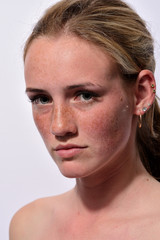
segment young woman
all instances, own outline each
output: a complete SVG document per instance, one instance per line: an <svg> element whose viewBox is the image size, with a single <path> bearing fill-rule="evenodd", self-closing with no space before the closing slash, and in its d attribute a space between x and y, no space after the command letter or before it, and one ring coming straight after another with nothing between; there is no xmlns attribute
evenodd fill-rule
<svg viewBox="0 0 160 240"><path fill-rule="evenodd" d="M10 228L10 240L18 240L22 239L29 240L86 240L90 239L113 240L117 239L121 240L160 240L160 186L157 180L160 175L160 112L156 97L156 86L154 75L155 63L154 59L153 40L143 21L130 7L120 0L63 0L49 9L36 25L25 46L24 56L26 87L26 92L32 104L33 116L37 127L51 156L64 176L71 178L76 178L76 186L68 192L58 196L37 200L23 208L13 217Z"/></svg>

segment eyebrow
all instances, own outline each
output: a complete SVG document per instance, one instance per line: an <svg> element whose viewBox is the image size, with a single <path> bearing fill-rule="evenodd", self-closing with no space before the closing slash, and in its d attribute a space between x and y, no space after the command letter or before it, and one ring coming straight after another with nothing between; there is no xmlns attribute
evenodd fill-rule
<svg viewBox="0 0 160 240"><path fill-rule="evenodd" d="M67 90L71 90L77 88L89 86L99 86L100 88L100 85L96 85L92 83L88 82L84 84L79 84L71 85L66 87Z"/></svg>
<svg viewBox="0 0 160 240"><path fill-rule="evenodd" d="M92 87L97 86L95 87L99 86L97 87L102 87L102 86L98 84L95 84L88 82L84 84L77 84L66 86L65 89L70 90L82 87L91 86ZM25 90L26 94L28 92L34 92L32 93L36 92L37 94L37 92L42 93L46 92L46 91L42 89L32 88L26 88L26 92Z"/></svg>
<svg viewBox="0 0 160 240"><path fill-rule="evenodd" d="M30 88L26 88L25 92L27 93L28 92L37 92L42 93L46 91L42 89Z"/></svg>

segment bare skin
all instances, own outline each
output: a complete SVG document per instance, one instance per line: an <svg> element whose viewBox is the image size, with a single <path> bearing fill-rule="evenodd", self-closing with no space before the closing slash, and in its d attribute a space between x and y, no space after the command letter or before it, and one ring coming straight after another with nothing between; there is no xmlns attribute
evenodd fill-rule
<svg viewBox="0 0 160 240"><path fill-rule="evenodd" d="M91 239L95 240L100 239L104 240L109 239L113 240L118 238L120 240L136 239L143 240L158 240L160 233L160 211L158 197L159 199L158 183L149 177L145 177L145 175L138 178L142 185L135 189L136 194L129 194L128 201L124 200L118 202L118 206L116 206L116 201L114 207L106 206L95 208L88 207L88 204L82 203L77 198L75 189L60 196L42 199L36 201L26 206L17 213L13 219L10 239L42 240L43 239L51 240L55 239L62 240L64 239L69 240L84 240ZM145 186L145 194L142 190ZM126 196L129 191L130 190L126 191ZM97 198L97 202L99 203L99 198ZM121 195L119 198L123 198ZM91 200L91 205L93 204Z"/></svg>
<svg viewBox="0 0 160 240"><path fill-rule="evenodd" d="M103 53L99 48L76 37L63 35L53 39L43 38L34 41L28 51L25 62L25 73L27 92L28 96L32 101L34 120L50 154L64 176L76 178L76 185L74 189L59 196L41 199L26 206L17 213L12 220L10 230L10 240L43 240L76 240L100 239L119 240L158 240L160 233L160 208L159 204L160 192L159 183L148 174L142 165L136 148L135 139L138 115L143 114L142 108L154 102L154 94L150 86L155 83L153 75L150 71L144 70L139 74L136 86L125 91L116 65L112 58Z"/></svg>

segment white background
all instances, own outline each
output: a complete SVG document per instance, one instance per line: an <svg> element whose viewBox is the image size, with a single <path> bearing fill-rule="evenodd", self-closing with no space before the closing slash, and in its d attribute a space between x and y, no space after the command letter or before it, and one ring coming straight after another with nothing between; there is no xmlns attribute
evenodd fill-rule
<svg viewBox="0 0 160 240"><path fill-rule="evenodd" d="M34 24L42 14L46 8L56 1L44 0L7 0L1 1L0 14L0 103L0 240L8 240L8 229L10 220L14 213L21 207L34 199L46 196L53 195L66 191L74 185L74 180L64 178L59 172L49 155L33 123L30 104L27 99L24 92L25 91L22 56L24 43ZM157 62L156 75L158 92L160 96L159 76L160 70L160 13L159 15L160 3L158 0L127 0L147 22L148 26L152 33L155 39L155 50Z"/></svg>

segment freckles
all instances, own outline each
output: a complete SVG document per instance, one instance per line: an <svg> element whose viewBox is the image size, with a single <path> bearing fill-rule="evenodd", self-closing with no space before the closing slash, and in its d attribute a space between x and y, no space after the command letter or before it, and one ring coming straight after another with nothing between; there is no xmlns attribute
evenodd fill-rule
<svg viewBox="0 0 160 240"><path fill-rule="evenodd" d="M97 132L100 127L100 122L98 116L96 119L92 119L90 123L88 128L88 132L90 133L94 131L95 131L96 128ZM102 122L101 123L102 125Z"/></svg>
<svg viewBox="0 0 160 240"><path fill-rule="evenodd" d="M104 121L102 117L101 115L96 112L95 111L93 115L93 113L91 114L92 113L85 114L85 117L84 115L83 120L80 120L80 124L82 127L84 132L89 135L94 135L95 131L97 132L100 131L101 128ZM101 121L103 120L103 122Z"/></svg>
<svg viewBox="0 0 160 240"><path fill-rule="evenodd" d="M62 115L63 121L67 121L65 122L70 121L75 119L74 112L71 108L65 107L64 106L62 110L63 116Z"/></svg>
<svg viewBox="0 0 160 240"><path fill-rule="evenodd" d="M33 113L33 116L35 124L38 130L41 135L41 136L45 137L47 134L48 136L49 130L46 123L46 117L42 116L39 116L39 114Z"/></svg>
<svg viewBox="0 0 160 240"><path fill-rule="evenodd" d="M112 119L105 113L102 114L102 110L101 112L98 112L89 116L87 115L84 120L83 123L83 128L86 134L92 137L96 140L98 137L98 141L101 140L102 142L105 137L106 139L106 137L110 131L111 126L113 123Z"/></svg>
<svg viewBox="0 0 160 240"><path fill-rule="evenodd" d="M128 108L127 104L122 101L123 103L120 104L119 107L113 110L114 109L109 108L105 111L104 112L104 108L98 110L91 114L89 117L87 114L83 122L83 129L85 130L86 136L87 134L92 138L93 138L98 141L104 142L108 142L108 143L113 141L117 138L118 139L124 132L124 127L126 115L126 110L127 112ZM124 109L124 114L122 114L122 113Z"/></svg>

